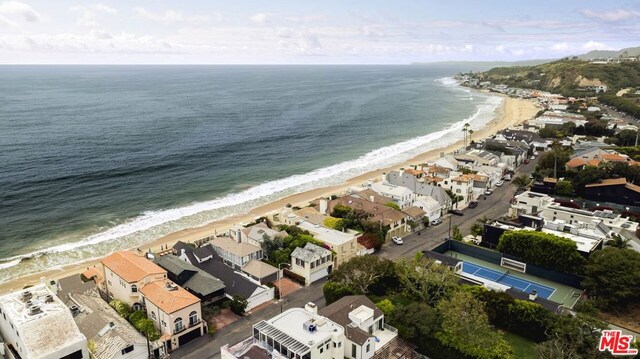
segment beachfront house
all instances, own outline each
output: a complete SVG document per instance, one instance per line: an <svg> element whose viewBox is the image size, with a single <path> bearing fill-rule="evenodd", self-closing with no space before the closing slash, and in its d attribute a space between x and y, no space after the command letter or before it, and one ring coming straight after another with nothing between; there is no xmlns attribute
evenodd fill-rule
<svg viewBox="0 0 640 359"><path fill-rule="evenodd" d="M279 231L269 228L265 222L261 222L249 227L237 226L229 230L229 237L234 239L239 242L245 242L260 247L260 246L266 236L271 239L288 237L288 234L284 231Z"/></svg>
<svg viewBox="0 0 640 359"><path fill-rule="evenodd" d="M202 303L206 304L213 303L225 298L225 285L221 280L198 268L191 264L186 262L175 256L171 255L164 255L155 259L155 263L167 271L168 278L188 291L200 299Z"/></svg>
<svg viewBox="0 0 640 359"><path fill-rule="evenodd" d="M97 289L94 287L90 289L69 293L66 299L66 303L80 331L92 344L89 349L91 353L91 357L95 359L112 359L116 358L127 359L141 359L148 358L150 350L155 358L164 356L164 347L159 347L154 343L148 343L146 338L129 323L126 319L122 317L102 299Z"/></svg>
<svg viewBox="0 0 640 359"><path fill-rule="evenodd" d="M236 269L240 269L253 260L262 260L263 256L263 251L261 247L245 242L241 242L236 238L234 239L226 237L216 237L209 242L208 244L222 259L224 263Z"/></svg>
<svg viewBox="0 0 640 359"><path fill-rule="evenodd" d="M82 334L74 321L71 313L64 303L57 297L57 284L55 280L51 285L40 284L0 296L0 357L5 357L13 359L30 358L56 359L60 358L89 359L88 342L86 336Z"/></svg>
<svg viewBox="0 0 640 359"><path fill-rule="evenodd" d="M419 196L408 188L401 186L393 185L387 182L385 176L381 182L376 182L371 184L370 189L382 196L390 198L392 202L399 206L400 209L405 209L412 206Z"/></svg>
<svg viewBox="0 0 640 359"><path fill-rule="evenodd" d="M320 279L327 277L331 272L333 268L333 258L331 251L311 243L307 243L304 247L295 248L291 255L291 261L290 270L295 273L305 278L305 284L308 285Z"/></svg>
<svg viewBox="0 0 640 359"><path fill-rule="evenodd" d="M391 171L385 176L388 183L408 188L421 196L428 196L436 200L442 208L442 213L446 213L452 207L452 200L442 186L435 186L422 182L415 177L400 171Z"/></svg>
<svg viewBox="0 0 640 359"><path fill-rule="evenodd" d="M204 246L199 248L195 248L183 242L177 242L173 248L174 255L181 260L193 265L223 282L225 286L225 294L230 300L235 296L240 296L248 301L247 311L274 298L274 289L264 284L275 280L277 276L277 271L263 271L268 278L256 278L256 276L243 271L254 262L249 262L243 269L239 270L233 268L223 263L223 259L209 246ZM200 248L204 248L209 251L209 255L204 255L204 251ZM202 255L200 257L196 256L198 252ZM260 275L259 273L252 273ZM267 266L272 267L265 263Z"/></svg>
<svg viewBox="0 0 640 359"><path fill-rule="evenodd" d="M474 175L464 174L459 176L458 176L451 179L451 190L454 195L458 196L458 201L453 205L457 208L463 206L467 204L474 199L473 194L474 196Z"/></svg>
<svg viewBox="0 0 640 359"><path fill-rule="evenodd" d="M167 274L165 270L138 253L130 251L118 251L106 257L101 260L103 281L101 289L109 299L118 299L130 305L134 310L138 310L142 309L142 296L139 289L152 282L162 280L167 278Z"/></svg>

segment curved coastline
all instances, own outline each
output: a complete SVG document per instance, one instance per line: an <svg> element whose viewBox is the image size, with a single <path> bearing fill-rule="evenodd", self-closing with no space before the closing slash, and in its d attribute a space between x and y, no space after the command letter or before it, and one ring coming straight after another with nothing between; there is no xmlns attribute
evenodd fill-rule
<svg viewBox="0 0 640 359"><path fill-rule="evenodd" d="M446 135L460 132L461 125L469 120L478 129L474 134L474 138L484 138L502 129L519 123L533 116L538 110L531 101L498 96L503 99L495 104L492 118L472 122L479 116L480 108L469 118L453 123L443 130L421 136L373 151L355 160L319 169L308 173L266 183L236 194L232 194L206 203L214 207L201 210L196 207L191 208L192 213L183 208L168 210L161 212L175 211L176 219L235 204L239 213L231 213L202 226L197 226L157 236L139 245L132 245L116 249L134 248L159 250L161 246L170 245L178 241L192 241L225 231L236 223L246 223L261 215L276 212L288 203L302 207L315 198L343 192L351 187L358 186L372 178L379 178L382 173L395 169L437 158L441 152L451 152L460 147L462 141ZM5 259L0 265L0 270L5 271L25 261L46 260L48 253L62 253L79 245L70 243L21 256L17 256ZM93 257L76 258L77 262L73 264L53 265L48 268L48 277L57 278L80 272L87 267L95 265L103 254ZM37 282L44 273L40 272L6 279L0 286L0 291L22 288L26 284ZM373 168L368 168L364 165L341 171L339 166L359 161L366 164L373 158L381 156L381 151L391 154ZM255 198L242 201L232 196L254 192ZM283 190L275 182L287 180L295 184ZM116 227L119 231L132 229L131 223ZM443 81L442 86L459 86L451 82ZM459 87L462 91L469 92L470 96L475 95L472 90ZM132 228L137 231L153 228L153 224L146 228ZM331 180L320 184L318 178ZM106 242L110 239L98 239L96 243ZM258 200L270 197L266 203ZM497 98L497 95L489 95L489 98ZM398 159L396 151L402 154ZM202 206L201 202L192 206ZM478 95L487 96L486 92ZM83 242L82 246L91 245ZM162 223L169 223L171 219Z"/></svg>

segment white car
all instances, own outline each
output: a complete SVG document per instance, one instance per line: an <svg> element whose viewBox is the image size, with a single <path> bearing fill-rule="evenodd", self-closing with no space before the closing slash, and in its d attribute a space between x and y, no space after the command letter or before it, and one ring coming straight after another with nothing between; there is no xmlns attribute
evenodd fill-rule
<svg viewBox="0 0 640 359"><path fill-rule="evenodd" d="M440 219L436 219L434 220L433 220L429 223L433 226L434 226L438 225L442 223L442 220Z"/></svg>
<svg viewBox="0 0 640 359"><path fill-rule="evenodd" d="M493 193L493 189L488 189L485 191L485 195L491 195Z"/></svg>
<svg viewBox="0 0 640 359"><path fill-rule="evenodd" d="M505 182L501 180L497 182L496 183L495 185L498 187L501 187L504 183Z"/></svg>
<svg viewBox="0 0 640 359"><path fill-rule="evenodd" d="M399 245L402 245L403 243L403 242L402 238L394 236L393 238L392 236L392 240L395 244Z"/></svg>

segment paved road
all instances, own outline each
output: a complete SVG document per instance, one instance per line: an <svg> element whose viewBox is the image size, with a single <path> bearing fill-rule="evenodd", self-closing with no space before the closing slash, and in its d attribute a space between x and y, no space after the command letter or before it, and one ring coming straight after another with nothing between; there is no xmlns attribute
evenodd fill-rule
<svg viewBox="0 0 640 359"><path fill-rule="evenodd" d="M404 244L399 246L389 242L377 253L386 258L393 259L412 256L419 251L433 248L444 241L448 234L449 217L451 219L451 226L458 225L464 235L468 234L472 225L485 216L489 218L495 218L505 215L516 189L510 182L506 182L503 186L496 189L492 195L486 196L486 200L480 199L478 207L471 209L464 209L464 216L451 216L443 219L443 224L420 231L422 235L412 234L403 238ZM274 316L281 311L280 305L271 305L257 312L244 317L224 328L213 336L206 335L171 353L171 358L220 358L220 347L226 344L232 345L248 338L251 334L252 325L257 322ZM287 297L284 302L283 309L290 307L301 307L308 302L313 302L320 308L325 306L322 288L324 281L319 281L309 286L298 290ZM516 174L530 174L535 166L534 161L521 167Z"/></svg>

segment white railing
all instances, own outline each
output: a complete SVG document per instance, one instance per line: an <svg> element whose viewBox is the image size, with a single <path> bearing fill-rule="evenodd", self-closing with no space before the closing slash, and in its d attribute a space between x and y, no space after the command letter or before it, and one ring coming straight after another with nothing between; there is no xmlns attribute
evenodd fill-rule
<svg viewBox="0 0 640 359"><path fill-rule="evenodd" d="M392 333L396 333L398 332L397 328L391 326L387 324L384 324L383 327L386 330L394 332Z"/></svg>

